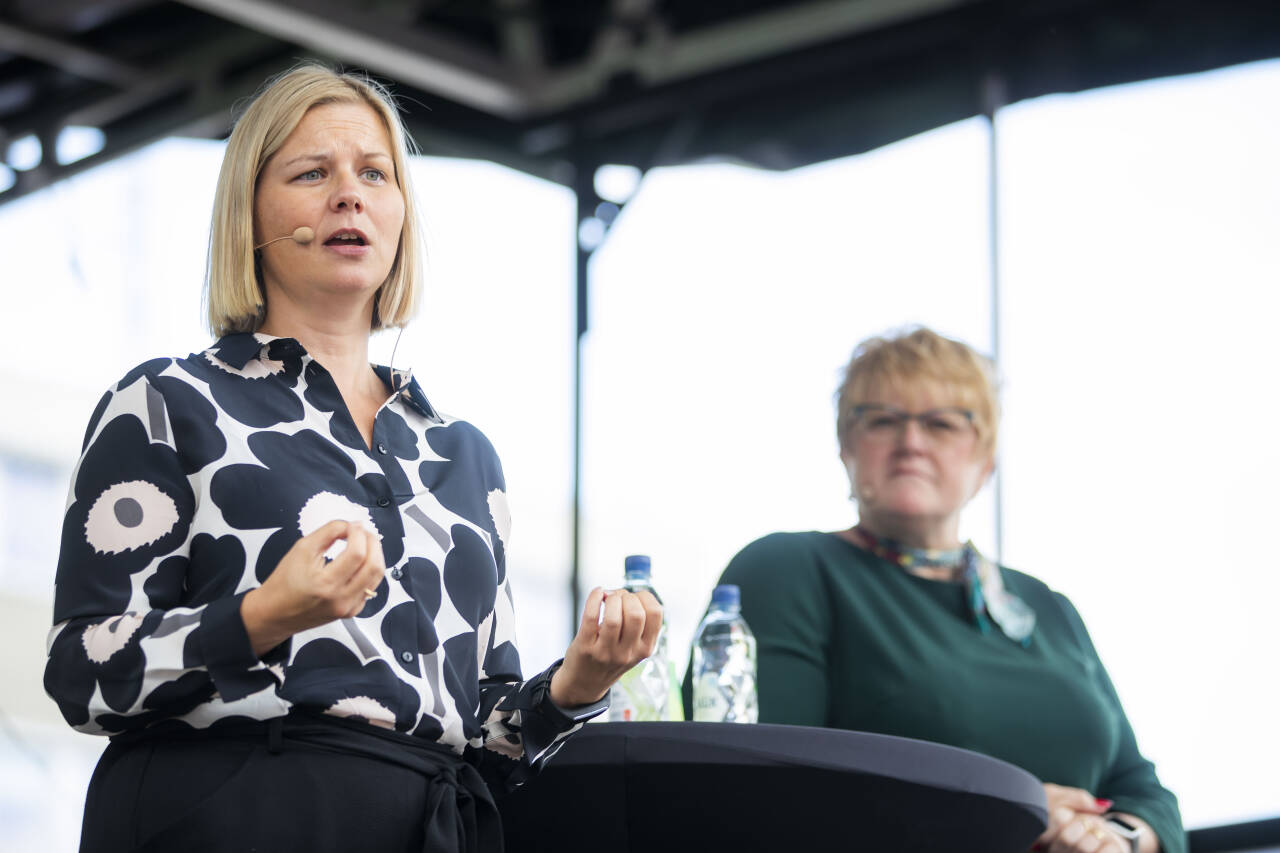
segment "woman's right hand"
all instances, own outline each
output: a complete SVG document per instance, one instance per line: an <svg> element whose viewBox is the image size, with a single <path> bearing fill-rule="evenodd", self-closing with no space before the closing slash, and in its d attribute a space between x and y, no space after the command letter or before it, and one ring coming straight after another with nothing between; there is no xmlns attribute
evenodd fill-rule
<svg viewBox="0 0 1280 853"><path fill-rule="evenodd" d="M378 536L360 523L334 520L298 540L289 550L263 584L245 595L241 604L241 615L255 654L260 656L298 632L357 614L364 608L368 591L375 590L384 581L385 561ZM325 552L338 540L345 540L346 548L332 560L325 560Z"/></svg>
<svg viewBox="0 0 1280 853"><path fill-rule="evenodd" d="M634 593L624 590L608 592L598 586L590 592L584 608L580 626L550 684L550 696L553 703L563 709L589 705L603 698L621 675L654 653L662 622L662 606L649 590Z"/></svg>

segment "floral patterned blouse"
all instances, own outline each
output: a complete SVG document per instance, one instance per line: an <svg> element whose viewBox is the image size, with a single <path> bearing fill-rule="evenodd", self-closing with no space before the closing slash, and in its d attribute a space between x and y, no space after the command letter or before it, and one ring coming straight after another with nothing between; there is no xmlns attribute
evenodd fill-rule
<svg viewBox="0 0 1280 853"><path fill-rule="evenodd" d="M505 558L510 523L500 462L488 440L471 424L439 415L407 373L396 374L397 388L376 414L371 446L363 441L329 373L293 339L235 333L184 359L155 359L135 368L103 396L92 416L65 513L45 685L70 724L84 732L114 734L172 720L200 729L229 718L264 720L281 716L295 706L365 721L464 751L485 746L518 760L526 771L549 757L569 734L608 703L563 712L549 700L550 670L522 681ZM301 632L261 657L254 655L240 613L241 597L264 580L298 539L335 518L361 521L377 529L389 571L360 614ZM390 369L373 368L391 388Z"/></svg>

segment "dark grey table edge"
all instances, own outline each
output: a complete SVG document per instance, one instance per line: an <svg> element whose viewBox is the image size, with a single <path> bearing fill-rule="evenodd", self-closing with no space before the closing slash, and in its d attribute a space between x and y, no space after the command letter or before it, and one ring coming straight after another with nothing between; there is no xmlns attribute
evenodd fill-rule
<svg viewBox="0 0 1280 853"><path fill-rule="evenodd" d="M945 745L870 733L794 726L693 723L589 723L573 736L537 777L499 802L509 850L638 851L724 850L744 853L846 842L846 850L1024 853L1045 825L1047 813L1042 784L1028 772L998 759Z"/></svg>

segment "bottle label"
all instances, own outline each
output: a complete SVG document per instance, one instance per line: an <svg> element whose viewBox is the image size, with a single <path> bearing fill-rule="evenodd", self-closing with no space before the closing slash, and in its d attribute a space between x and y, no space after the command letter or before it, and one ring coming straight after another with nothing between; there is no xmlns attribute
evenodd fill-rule
<svg viewBox="0 0 1280 853"><path fill-rule="evenodd" d="M610 707L607 717L610 722L645 721L678 721L683 719L680 685L667 652L665 624L660 631L655 653L625 673L610 690Z"/></svg>
<svg viewBox="0 0 1280 853"><path fill-rule="evenodd" d="M666 682L661 670L652 663L652 659L647 659L624 674L611 689L609 719L614 722L633 721L659 721L667 719L668 701Z"/></svg>
<svg viewBox="0 0 1280 853"><path fill-rule="evenodd" d="M707 672L702 675L694 685L693 694L693 721L718 722L724 722L730 711L730 704L720 687L718 674L712 672Z"/></svg>

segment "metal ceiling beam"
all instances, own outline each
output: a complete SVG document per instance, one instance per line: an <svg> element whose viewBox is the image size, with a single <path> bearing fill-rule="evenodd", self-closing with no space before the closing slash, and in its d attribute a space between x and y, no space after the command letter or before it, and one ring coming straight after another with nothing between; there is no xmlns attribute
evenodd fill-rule
<svg viewBox="0 0 1280 853"><path fill-rule="evenodd" d="M129 115L145 111L149 106L186 88L200 88L201 81L216 79L224 69L264 53L275 41L260 34L246 31L206 42L184 51L181 57L149 72L144 79L122 91L98 90L60 99L41 108L6 118L5 127L12 138L74 124L101 128L110 134L111 125Z"/></svg>
<svg viewBox="0 0 1280 853"><path fill-rule="evenodd" d="M537 11L530 0L498 0L498 8L503 12L498 26L504 53L509 64L527 73L539 76L545 74L546 60L545 45L537 19Z"/></svg>
<svg viewBox="0 0 1280 853"><path fill-rule="evenodd" d="M595 50L578 66L548 76L544 71L541 39L535 24L521 15L528 0L502 0L501 7L512 17L501 27L507 62L418 27L411 28L357 8L324 2L293 0L178 0L183 3L359 67L502 118L517 120L560 110L603 93L615 75L631 71L651 86L711 71L974 2L970 0L818 0L779 11L763 13L729 24L705 28L683 36L671 37L643 0L615 0L615 10L633 23L641 24L646 37L633 44L629 38L609 38L608 50ZM616 21L601 30L615 37L621 34Z"/></svg>
<svg viewBox="0 0 1280 853"><path fill-rule="evenodd" d="M123 92L69 112L66 123L101 127L193 84L200 85L202 80L214 79L226 68L238 64L242 59L266 52L275 42L270 37L251 31L243 31L202 43L184 50L179 58L148 74L147 79Z"/></svg>
<svg viewBox="0 0 1280 853"><path fill-rule="evenodd" d="M595 34L586 60L581 67L603 71L628 62L634 52L637 37L643 32L645 38L651 40L666 33L665 25L661 17L656 13L654 0L613 0L610 4L610 17L604 21Z"/></svg>
<svg viewBox="0 0 1280 853"><path fill-rule="evenodd" d="M233 105L254 92L265 78L287 69L289 62L277 60L263 62L241 70L233 78L220 81L217 85L200 87L193 97L183 99L178 106L149 112L145 110L109 130L105 148L96 154L67 165L60 165L49 158L32 171L16 173L16 183L11 189L0 193L0 205L37 191L59 181L108 162L161 139L173 136L209 136L224 132L229 125Z"/></svg>
<svg viewBox="0 0 1280 853"><path fill-rule="evenodd" d="M121 87L133 86L144 78L142 70L102 54L33 30L0 21L0 49L13 54L37 60L83 78Z"/></svg>
<svg viewBox="0 0 1280 853"><path fill-rule="evenodd" d="M178 0L184 4L308 48L316 52L492 114L514 119L522 117L529 109L529 99L521 85L503 64L486 54L461 46L456 40L427 31L385 21L352 5L276 0Z"/></svg>
<svg viewBox="0 0 1280 853"><path fill-rule="evenodd" d="M677 37L668 36L660 25L649 30L649 37L634 46L616 45L610 51L600 52L579 67L555 74L541 85L534 98L534 106L539 113L554 112L601 95L612 76L625 71L633 72L647 84L655 85L735 66L763 57L785 53L816 44L971 4L976 0L817 0L781 10L759 14L723 25L708 27Z"/></svg>
<svg viewBox="0 0 1280 853"><path fill-rule="evenodd" d="M154 5L154 0L81 0L8 0L5 4L5 15L12 21L23 21L27 25L35 28L69 34L86 32L147 5Z"/></svg>

